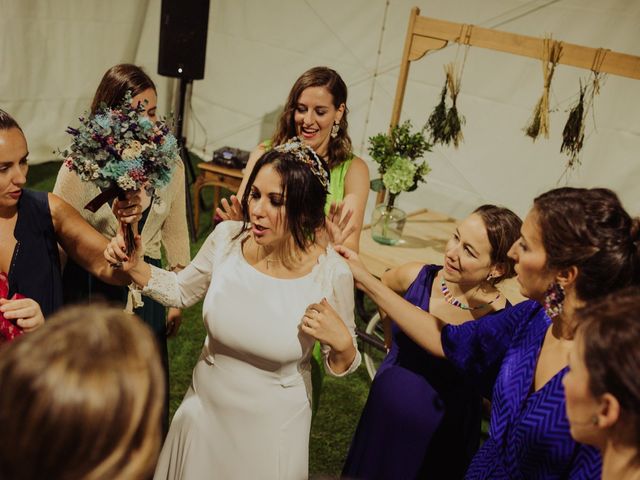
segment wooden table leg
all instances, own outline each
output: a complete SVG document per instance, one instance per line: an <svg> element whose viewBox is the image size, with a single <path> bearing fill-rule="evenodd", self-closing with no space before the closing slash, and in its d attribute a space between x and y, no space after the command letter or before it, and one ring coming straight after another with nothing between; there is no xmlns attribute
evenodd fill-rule
<svg viewBox="0 0 640 480"><path fill-rule="evenodd" d="M219 205L220 199L220 187L216 185L214 186L213 187L213 199L212 216L212 220L211 225L215 224L214 223L213 219L214 220L216 213L216 209Z"/></svg>
<svg viewBox="0 0 640 480"><path fill-rule="evenodd" d="M191 203L193 204L194 216L195 235L196 239L199 230L200 198L201 191L204 182L204 178L201 173L196 179L194 183L194 201Z"/></svg>

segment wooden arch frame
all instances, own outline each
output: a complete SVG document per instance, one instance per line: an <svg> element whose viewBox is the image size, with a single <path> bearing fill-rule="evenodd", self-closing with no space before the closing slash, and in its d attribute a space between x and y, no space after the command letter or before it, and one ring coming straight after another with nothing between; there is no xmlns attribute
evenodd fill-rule
<svg viewBox="0 0 640 480"><path fill-rule="evenodd" d="M419 7L413 7L410 14L390 124L391 128L399 124L409 71L410 62L419 60L431 51L443 48L452 42L539 59L543 51L544 39L479 27L468 24L457 23L420 16ZM640 57L612 51L607 49L587 47L563 42L562 54L558 63L590 70L596 69L601 72L640 80ZM378 192L376 203L383 203L385 194L385 190Z"/></svg>

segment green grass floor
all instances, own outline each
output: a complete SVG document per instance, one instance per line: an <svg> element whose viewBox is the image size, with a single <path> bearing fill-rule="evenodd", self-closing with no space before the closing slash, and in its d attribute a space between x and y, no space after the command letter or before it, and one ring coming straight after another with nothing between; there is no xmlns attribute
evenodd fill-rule
<svg viewBox="0 0 640 480"><path fill-rule="evenodd" d="M344 378L325 377L318 413L312 425L310 444L310 477L333 478L339 474L369 389L369 378L363 365L356 373ZM199 356L205 336L205 331L202 320L202 304L198 303L184 311L184 319L177 337L169 341L170 372L170 416L175 412L191 382L192 370ZM51 191L61 162L51 162L30 167L28 187L37 190ZM212 193L209 188L204 190L204 200L207 208L202 212L198 238L191 246L192 258L198 250L211 229L211 211Z"/></svg>

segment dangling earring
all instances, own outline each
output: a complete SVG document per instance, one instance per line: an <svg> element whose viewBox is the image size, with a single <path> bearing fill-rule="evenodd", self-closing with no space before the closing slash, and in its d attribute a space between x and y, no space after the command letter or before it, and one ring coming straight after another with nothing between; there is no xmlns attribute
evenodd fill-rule
<svg viewBox="0 0 640 480"><path fill-rule="evenodd" d="M340 130L339 123L335 122L337 123L334 123L331 129L331 134L330 132L331 138L335 138L338 136L339 128Z"/></svg>
<svg viewBox="0 0 640 480"><path fill-rule="evenodd" d="M563 310L563 302L565 298L565 291L561 284L555 281L550 284L544 295L544 308L549 318L554 318L561 314Z"/></svg>

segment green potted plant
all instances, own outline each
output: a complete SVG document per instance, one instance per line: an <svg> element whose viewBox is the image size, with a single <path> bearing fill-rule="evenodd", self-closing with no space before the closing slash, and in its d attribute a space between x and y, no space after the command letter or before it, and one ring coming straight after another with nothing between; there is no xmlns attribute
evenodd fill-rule
<svg viewBox="0 0 640 480"><path fill-rule="evenodd" d="M424 153L431 150L431 146L426 138L423 130L413 133L411 121L407 120L403 124L392 127L388 133L380 133L369 138L369 145L368 152L377 164L380 177L371 181L371 188L375 191L380 191L384 188L388 192L387 201L376 206L372 215L371 230L373 239L383 244L394 245L400 240L406 217L406 213L395 206L395 200L401 192L415 190L420 182L426 182L425 178L430 170L428 163L422 159Z"/></svg>

